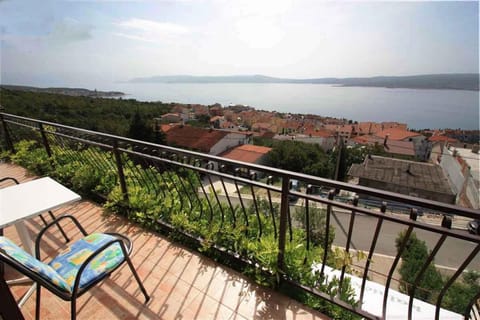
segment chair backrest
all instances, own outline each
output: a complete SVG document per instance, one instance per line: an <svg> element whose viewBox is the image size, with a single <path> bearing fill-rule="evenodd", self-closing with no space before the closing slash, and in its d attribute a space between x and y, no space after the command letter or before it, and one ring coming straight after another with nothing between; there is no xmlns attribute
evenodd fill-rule
<svg viewBox="0 0 480 320"><path fill-rule="evenodd" d="M0 188L6 187L15 184L19 184L19 181L16 179L12 177L2 177L4 178L0 178Z"/></svg>
<svg viewBox="0 0 480 320"><path fill-rule="evenodd" d="M70 293L72 290L71 286L50 266L35 258L18 246L9 239L3 236L0 236L0 259L21 273L29 277L36 282L40 282L45 286L50 287L54 287L55 289Z"/></svg>

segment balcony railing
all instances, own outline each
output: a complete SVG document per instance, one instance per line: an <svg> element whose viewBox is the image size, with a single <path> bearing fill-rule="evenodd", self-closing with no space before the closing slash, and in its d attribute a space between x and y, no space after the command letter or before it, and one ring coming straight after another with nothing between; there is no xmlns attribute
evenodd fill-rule
<svg viewBox="0 0 480 320"><path fill-rule="evenodd" d="M430 250L413 282L402 286L408 288L408 319L413 317L416 293L423 290L421 282L429 267L434 263L447 265L449 271L440 289L431 293L430 302L434 304L432 318L440 319L445 297L452 286L459 281L466 270L480 270L480 237L452 227L452 222L480 219L480 211L278 169L266 166L250 164L177 148L149 143L33 119L0 113L2 127L0 144L3 149L12 151L24 166L41 173L51 175L84 194L100 197L111 210L127 213L132 219L150 227L179 235L217 257L225 258L240 267L273 278L275 286L321 298L344 310L368 319L386 319L388 314L389 292L399 285L395 275L401 264L401 258L414 234L427 241ZM385 289L380 302L382 313L375 314L362 307L368 296L366 285L371 278L379 279L377 259L389 255L386 270L380 277ZM460 312L465 319L477 319L480 295L477 291ZM349 275L355 273L362 280L357 299L345 299L350 286ZM336 282L329 282L328 274L332 268L340 272ZM300 189L291 189L293 179L299 182ZM394 243L399 231L404 231L402 240ZM18 143L25 140L34 140L33 144L26 146ZM298 271L316 269L316 273ZM24 158L32 157L36 160L29 162ZM433 224L426 216L438 222Z"/></svg>

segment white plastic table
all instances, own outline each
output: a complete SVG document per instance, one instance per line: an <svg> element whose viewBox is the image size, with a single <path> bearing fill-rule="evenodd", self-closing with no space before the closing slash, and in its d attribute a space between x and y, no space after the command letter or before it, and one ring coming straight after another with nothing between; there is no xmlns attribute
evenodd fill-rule
<svg viewBox="0 0 480 320"><path fill-rule="evenodd" d="M0 189L0 228L4 228L11 225L15 225L23 246L26 251L35 256L33 242L25 225L24 221L40 214L80 200L80 196L49 177L46 177L15 185ZM22 299L18 305L22 305L34 289L36 287L33 286Z"/></svg>
<svg viewBox="0 0 480 320"><path fill-rule="evenodd" d="M25 250L34 255L32 239L30 237L23 221L36 216L40 214L80 200L80 196L49 177L46 177L15 185L0 189L0 228L14 224L20 237Z"/></svg>

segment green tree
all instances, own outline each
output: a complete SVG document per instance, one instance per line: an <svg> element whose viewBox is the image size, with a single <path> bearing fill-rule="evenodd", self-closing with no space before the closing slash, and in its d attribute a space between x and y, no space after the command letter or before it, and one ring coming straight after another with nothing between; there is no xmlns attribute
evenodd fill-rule
<svg viewBox="0 0 480 320"><path fill-rule="evenodd" d="M338 176L337 180L341 181L345 181L346 177L348 176L348 172L352 164L359 163L363 163L364 159L369 155L388 156L382 145L376 144L375 145L365 146L343 147L343 151L340 155L340 159ZM337 148L329 154L330 156L329 160L332 167L335 168L339 155L339 148Z"/></svg>
<svg viewBox="0 0 480 320"><path fill-rule="evenodd" d="M469 271L464 273L462 281L456 281L448 290L443 300L442 306L452 311L459 313L464 314L469 304L480 291L480 271Z"/></svg>
<svg viewBox="0 0 480 320"><path fill-rule="evenodd" d="M152 142L154 139L153 132L151 128L150 128L137 110L134 115L131 121L130 126L127 133L127 137L139 140Z"/></svg>
<svg viewBox="0 0 480 320"><path fill-rule="evenodd" d="M402 292L411 295L413 292L413 285L417 276L423 267L429 255L428 249L425 241L418 239L415 233L412 233L407 241L405 249L402 253L402 263L399 272L401 277L400 290ZM441 276L437 269L435 268L434 261L432 261L423 275L414 293L415 298L418 298L424 301L434 302L433 301L444 284ZM398 251L405 238L405 232L401 231L396 239L396 246Z"/></svg>
<svg viewBox="0 0 480 320"><path fill-rule="evenodd" d="M331 177L333 169L325 153L318 144L311 144L295 141L278 141L273 144L272 151L269 152L266 157L266 164L278 168L313 175L323 177Z"/></svg>

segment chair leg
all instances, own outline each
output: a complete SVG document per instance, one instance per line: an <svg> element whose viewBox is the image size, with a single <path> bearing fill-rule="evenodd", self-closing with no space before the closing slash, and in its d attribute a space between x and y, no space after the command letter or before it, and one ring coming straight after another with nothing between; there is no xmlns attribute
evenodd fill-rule
<svg viewBox="0 0 480 320"><path fill-rule="evenodd" d="M72 298L71 303L71 320L75 320L76 318L76 298Z"/></svg>
<svg viewBox="0 0 480 320"><path fill-rule="evenodd" d="M0 262L0 277L3 277L5 272L4 263L2 262ZM0 236L3 236L4 235L3 228L0 228Z"/></svg>
<svg viewBox="0 0 480 320"><path fill-rule="evenodd" d="M59 230L62 234L66 241L67 244L70 241L68 237L59 223L56 224ZM56 218L52 211L48 211L49 215L53 221L54 220L56 219ZM46 220L43 216L44 215L40 215L40 217L42 221L45 225L46 226L48 224Z"/></svg>
<svg viewBox="0 0 480 320"><path fill-rule="evenodd" d="M70 241L65 232L61 226L60 223L58 223L56 224L58 228L62 234L68 244L69 240ZM55 220L56 218L52 211L48 211L49 214L52 219Z"/></svg>
<svg viewBox="0 0 480 320"><path fill-rule="evenodd" d="M146 303L150 300L150 296L148 294L141 281L128 255L126 256L125 256L127 264L128 264L139 286L145 298L145 303Z"/></svg>
<svg viewBox="0 0 480 320"><path fill-rule="evenodd" d="M40 319L40 312L41 294L41 285L38 283L36 283L36 300L35 315L35 319L38 320Z"/></svg>

